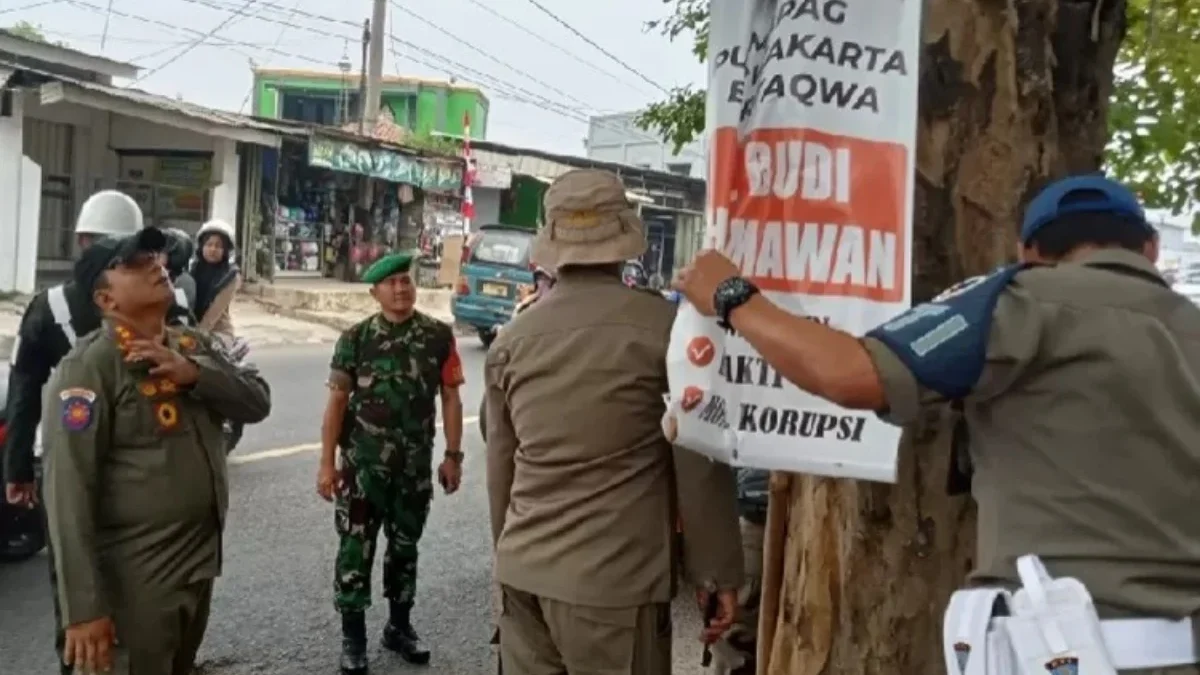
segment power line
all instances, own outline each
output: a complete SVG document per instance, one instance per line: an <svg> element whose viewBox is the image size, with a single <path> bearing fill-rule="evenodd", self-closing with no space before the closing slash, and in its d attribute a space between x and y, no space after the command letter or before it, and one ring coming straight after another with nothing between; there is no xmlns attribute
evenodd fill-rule
<svg viewBox="0 0 1200 675"><path fill-rule="evenodd" d="M548 16L618 64L644 81L655 87L664 93L670 93L666 88L652 80L644 74L631 66L589 38L543 5L537 0L527 0L533 5Z"/></svg>
<svg viewBox="0 0 1200 675"><path fill-rule="evenodd" d="M57 4L66 0L43 0L39 2L35 2L12 8L0 10L0 14L5 14L23 11L49 5Z"/></svg>
<svg viewBox="0 0 1200 675"><path fill-rule="evenodd" d="M528 80L577 103L585 107L585 109L598 110L596 106L592 105L537 78L528 72L514 66L477 47L470 42L461 38L438 24L425 18L401 5L397 0L389 0L392 7L408 15L438 31L471 50L521 76Z"/></svg>
<svg viewBox="0 0 1200 675"><path fill-rule="evenodd" d="M130 84L137 84L176 62L185 55L189 53L231 23L247 9L258 0L247 0L241 8L224 19L209 31L201 36L165 62L139 76ZM111 1L107 10L111 13Z"/></svg>
<svg viewBox="0 0 1200 675"><path fill-rule="evenodd" d="M435 65L421 59L410 57L413 61L442 72L455 75L454 68L458 69L459 76L468 79L480 80L480 84L487 85L507 94L512 98L535 104L542 108L584 123L588 123L588 115L586 111L580 111L497 77L483 72L408 41L389 35L389 39L434 59L449 64L449 67ZM352 21L296 9L295 14L317 22L339 24L359 28L358 24ZM351 38L324 30L289 23L278 19L259 16L259 20L291 26L314 34L346 40ZM228 8L210 0L182 0L186 2L219 9ZM282 5L265 0L259 0L262 7L286 10ZM75 3L79 0L67 0Z"/></svg>
<svg viewBox="0 0 1200 675"><path fill-rule="evenodd" d="M239 114L244 111L254 91L255 86L254 76L252 72L252 82L238 110ZM284 35L291 26L284 25L280 29L274 42L273 47L278 47L281 42ZM299 6L301 0L295 0L291 9L289 18L294 19L295 13Z"/></svg>
<svg viewBox="0 0 1200 675"><path fill-rule="evenodd" d="M582 58L570 50L517 22L503 14L498 12L479 0L467 0L467 1L500 20L551 47L561 53L599 73L606 75L615 81L639 92L646 93L646 90L631 84L626 80L592 62Z"/></svg>
<svg viewBox="0 0 1200 675"><path fill-rule="evenodd" d="M586 115L540 95L525 96L518 93L520 89L498 78L480 72L405 41L389 36L394 41L437 59L476 73L485 79L494 80L495 84L488 85L495 89L497 98L533 106L544 112L548 112L586 124L590 121ZM324 67L337 67L336 63L316 59L306 55L253 43L223 38L230 45L237 45L303 61ZM141 15L113 10L113 15L164 28L177 33L199 36L204 36L203 32ZM259 20L305 31L313 34L345 41L359 38L257 15ZM295 9L293 14L327 24L343 24L361 31L361 26L354 22ZM82 0L59 0L73 6L100 14L105 13L105 8ZM454 71L419 58L409 57L414 61L437 71L446 72L453 75ZM229 9L204 0L183 0L187 2L223 9ZM260 6L290 11L286 7L264 0L260 0ZM648 139L659 139L642 133ZM469 75L464 75L464 79L474 79Z"/></svg>

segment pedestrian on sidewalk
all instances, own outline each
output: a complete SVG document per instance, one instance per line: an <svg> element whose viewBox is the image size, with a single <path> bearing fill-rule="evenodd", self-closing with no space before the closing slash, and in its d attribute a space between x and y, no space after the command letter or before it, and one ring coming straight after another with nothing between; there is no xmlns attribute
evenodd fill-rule
<svg viewBox="0 0 1200 675"><path fill-rule="evenodd" d="M161 259L167 237L152 227L129 237L99 241L84 253L73 269L76 288L90 292L105 319L101 329L83 337L65 358L46 388L45 405L54 413L43 428L46 450L45 495L65 638L62 661L80 673L121 672L142 675L190 675L207 626L213 583L222 567L222 535L229 496L219 418L257 423L270 413L269 387L255 371L234 366L217 343L190 328L168 327L166 319L174 298Z"/></svg>
<svg viewBox="0 0 1200 675"><path fill-rule="evenodd" d="M365 611L371 604L371 578L376 539L382 527L386 540L383 568L384 597L388 600L389 618L382 635L382 645L412 663L427 664L431 656L410 622L417 582L418 549L433 495L432 479L437 407L440 398L446 446L437 474L446 495L456 492L461 482L463 454L461 448L463 416L460 388L465 379L451 326L415 310L416 289L411 273L413 256L393 253L378 260L362 275L381 310L345 331L335 345L328 382L329 395L322 426L322 450L316 488L322 498L336 503L335 520L339 543L334 575L335 606L342 616L343 640L340 669L348 675L360 675L368 670Z"/></svg>
<svg viewBox="0 0 1200 675"><path fill-rule="evenodd" d="M556 271L555 289L502 329L486 355L488 487L497 579L502 592L499 628L503 668L522 675L556 675L562 673L623 673L631 675L666 675L672 672L670 604L680 563L705 607L714 588L721 608L703 633L709 643L730 628L743 575L734 477L730 468L669 444L661 426L667 389L666 356L675 308L656 291L625 287L621 277L622 263L645 253L645 229L616 174L597 170L573 170L556 179L545 195L546 223L534 243L533 261ZM673 540L677 516L682 516L684 553L681 560Z"/></svg>

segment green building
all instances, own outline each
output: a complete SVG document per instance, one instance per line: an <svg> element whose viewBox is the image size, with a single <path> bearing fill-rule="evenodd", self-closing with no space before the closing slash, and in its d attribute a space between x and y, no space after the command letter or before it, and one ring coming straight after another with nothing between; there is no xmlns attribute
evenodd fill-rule
<svg viewBox="0 0 1200 675"><path fill-rule="evenodd" d="M358 74L310 70L262 68L254 70L254 93L253 114L262 117L300 121L339 127L359 119L360 81ZM478 87L442 80L403 76L384 76L382 83L381 103L391 114L396 123L420 135L440 133L462 136L464 117L469 114L471 125L471 139L485 139L489 108L488 99Z"/></svg>

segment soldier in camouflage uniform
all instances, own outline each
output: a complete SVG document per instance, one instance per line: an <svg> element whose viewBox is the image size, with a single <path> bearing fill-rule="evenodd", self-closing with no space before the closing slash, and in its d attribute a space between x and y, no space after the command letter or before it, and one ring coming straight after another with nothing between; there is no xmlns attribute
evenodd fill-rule
<svg viewBox="0 0 1200 675"><path fill-rule="evenodd" d="M336 526L340 538L335 571L335 606L342 615L343 631L342 672L357 675L367 671L365 609L371 604L370 579L378 532L382 527L386 540L383 567L384 594L389 604L389 617L381 643L411 663L426 664L430 656L410 623L416 581L418 548L434 490L431 481L437 397L441 398L447 448L437 474L446 494L456 491L461 479L462 406L458 390L464 379L451 327L414 310L415 287L409 273L413 257L399 254L382 258L363 274L382 310L347 330L336 343L328 385L331 392L322 427L322 455L317 488L323 498L336 502ZM336 463L336 447L342 449L340 470Z"/></svg>

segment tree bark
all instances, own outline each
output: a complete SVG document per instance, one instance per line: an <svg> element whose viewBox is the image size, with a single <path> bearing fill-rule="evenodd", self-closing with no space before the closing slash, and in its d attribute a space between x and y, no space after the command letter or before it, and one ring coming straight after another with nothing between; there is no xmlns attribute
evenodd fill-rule
<svg viewBox="0 0 1200 675"><path fill-rule="evenodd" d="M1017 233L1024 204L1049 181L1067 174L1098 170L1107 138L1106 111L1116 54L1125 30L1125 0L927 0L925 5L914 218L914 300L925 300L957 280L987 271L1015 257ZM972 568L975 540L975 509L969 498L946 496L950 419L946 411L931 409L921 423L904 431L896 486L794 475L790 481L783 573L771 643L764 648L760 672L769 675L932 675L943 672L941 617L949 596Z"/></svg>

